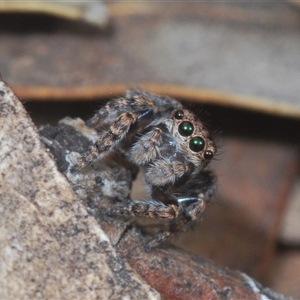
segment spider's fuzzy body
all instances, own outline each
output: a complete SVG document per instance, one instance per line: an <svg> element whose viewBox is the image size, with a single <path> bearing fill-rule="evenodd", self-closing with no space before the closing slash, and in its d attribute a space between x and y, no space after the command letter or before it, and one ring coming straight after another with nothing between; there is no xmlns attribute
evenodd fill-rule
<svg viewBox="0 0 300 300"><path fill-rule="evenodd" d="M210 200L215 188L215 176L205 168L217 151L214 143L205 127L192 111L183 108L181 103L168 97L163 97L138 90L129 90L125 97L118 98L110 101L93 116L88 125L101 132L98 140L88 153L82 157L79 167L83 167L97 158L105 155L112 149L119 150L132 164L145 167L145 181L149 194L149 199L144 201L134 201L117 206L111 209L111 214L116 215L139 216L170 220L169 228L155 237L150 246L155 245L172 233L188 227L192 223L201 217L206 206Z"/></svg>

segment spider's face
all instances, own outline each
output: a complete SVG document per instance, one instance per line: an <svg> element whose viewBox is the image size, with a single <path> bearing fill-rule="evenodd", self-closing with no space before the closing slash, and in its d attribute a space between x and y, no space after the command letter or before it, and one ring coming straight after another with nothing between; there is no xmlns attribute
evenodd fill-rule
<svg viewBox="0 0 300 300"><path fill-rule="evenodd" d="M184 109L178 109L173 111L169 120L169 128L171 133L175 139L179 148L179 151L185 155L187 159L197 166L202 166L207 165L208 161L212 159L216 152L216 147L207 130L191 111Z"/></svg>

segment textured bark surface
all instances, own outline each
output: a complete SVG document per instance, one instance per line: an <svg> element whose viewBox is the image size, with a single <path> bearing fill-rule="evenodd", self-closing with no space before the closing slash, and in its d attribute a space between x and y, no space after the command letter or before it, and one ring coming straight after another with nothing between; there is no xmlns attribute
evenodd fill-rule
<svg viewBox="0 0 300 300"><path fill-rule="evenodd" d="M269 289L264 287L256 281L245 274L240 272L217 267L212 261L188 254L178 249L160 248L148 254L142 251L142 245L140 241L140 237L138 233L131 231L126 234L119 244L119 251L127 260L132 267L155 288L161 293L163 299L168 300L190 299L191 300L203 299L218 300L238 300L242 299L253 300L290 300L292 299L275 293Z"/></svg>
<svg viewBox="0 0 300 300"><path fill-rule="evenodd" d="M89 213L85 206L76 196L65 177L59 172L51 156L41 142L36 129L21 104L8 87L1 80L0 85L0 139L1 143L0 154L0 209L1 213L0 224L0 294L3 299L108 299L160 299L159 294L143 282L140 278L116 252L112 246L107 236L102 230L93 215Z"/></svg>

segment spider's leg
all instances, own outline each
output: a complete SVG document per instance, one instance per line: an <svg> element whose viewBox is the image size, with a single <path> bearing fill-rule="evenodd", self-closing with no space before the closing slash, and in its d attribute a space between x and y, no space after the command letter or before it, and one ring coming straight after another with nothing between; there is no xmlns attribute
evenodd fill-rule
<svg viewBox="0 0 300 300"><path fill-rule="evenodd" d="M83 168L94 160L101 155L105 155L114 145L124 138L130 127L130 126L136 122L138 118L136 114L132 112L125 112L120 115L115 122L111 125L109 129L101 135L95 144L91 147L90 151L83 155L77 165L79 169Z"/></svg>
<svg viewBox="0 0 300 300"><path fill-rule="evenodd" d="M194 191L191 196L181 197L177 197L176 199L179 209L179 213L177 218L174 218L169 225L165 230L158 233L149 241L146 247L146 250L149 250L162 242L170 236L179 232L185 231L189 229L196 221L200 221L203 215L207 205L211 200L214 191L216 186L216 179L214 174L208 171L204 170L199 173L198 176L194 176L191 180L182 186L182 193ZM198 187L196 183L200 184Z"/></svg>
<svg viewBox="0 0 300 300"><path fill-rule="evenodd" d="M179 209L178 205L173 204L169 205L164 204L164 203L153 200L148 200L146 201L133 201L126 203L120 204L112 208L107 211L108 215L113 216L126 216L143 217L147 217L157 219L168 220L172 220L178 217L179 213Z"/></svg>
<svg viewBox="0 0 300 300"><path fill-rule="evenodd" d="M87 125L93 128L97 129L101 129L102 125L102 124L108 116L110 113L110 115L114 115L119 112L123 112L125 107L129 107L130 103L129 99L128 99L121 97L120 98L114 99L107 102L103 107L98 110L92 118L87 121Z"/></svg>
<svg viewBox="0 0 300 300"><path fill-rule="evenodd" d="M111 215L126 216L147 217L157 219L162 219L171 220L176 219L181 212L181 206L176 203L176 199L172 195L168 197L167 192L168 188L167 185L171 183L171 186L175 181L176 177L180 177L186 173L191 172L189 166L178 161L172 161L162 160L156 160L147 170L145 176L146 182L148 186L152 191L152 198L144 201L132 201L128 203L121 204L111 209L108 213Z"/></svg>
<svg viewBox="0 0 300 300"><path fill-rule="evenodd" d="M140 118L140 114L143 115L144 111L151 110L155 111L156 109L155 104L147 97L138 96L134 97L121 97L110 101L106 103L106 105L99 109L96 113L91 119L87 121L87 125L97 130L101 129L103 125L111 122L124 112L129 111L135 112Z"/></svg>
<svg viewBox="0 0 300 300"><path fill-rule="evenodd" d="M180 204L179 205L179 211L180 213L177 218L173 220L166 229L154 235L146 245L145 250L148 251L152 248L158 245L164 241L169 237L179 232L185 231L191 227L194 222L202 216L208 202L200 198L196 199L197 198L193 197L189 199L186 198L178 199L178 202L181 203L180 200L187 201L197 201L187 208L182 208Z"/></svg>
<svg viewBox="0 0 300 300"><path fill-rule="evenodd" d="M160 189L155 189L154 197L157 196L156 200L152 199L141 201L132 201L128 203L123 203L111 208L108 212L109 215L114 216L124 216L147 217L157 219L163 219L172 221L172 231L178 231L191 221L197 220L204 212L206 205L209 201L212 194L211 192L205 193L201 192L197 195L186 197L176 197L173 195L165 195L160 191L167 187L163 187ZM171 204L165 204L164 201L169 201Z"/></svg>
<svg viewBox="0 0 300 300"><path fill-rule="evenodd" d="M177 109L182 108L182 104L178 101L167 96L156 95L156 94L136 89L131 89L127 91L126 96L128 98L138 98L151 99L151 101L156 105L154 106L160 107L165 109L170 108Z"/></svg>
<svg viewBox="0 0 300 300"><path fill-rule="evenodd" d="M181 213L180 217L171 224L171 228L172 232L180 231L188 229L192 223L197 220L201 220L206 207L208 203L210 203L211 199L216 187L216 181L215 176L212 172L206 171L202 171L189 182L182 187L182 193L191 194L185 197L181 196L176 198L177 203L180 208ZM194 185L196 181L200 186ZM197 177L198 181L195 180Z"/></svg>
<svg viewBox="0 0 300 300"><path fill-rule="evenodd" d="M207 204L210 200L211 199L207 199L203 193L201 193L196 197L192 197L178 198L177 201L179 206L184 207L182 210L183 212L183 217L184 221L179 226L181 227L189 222L194 221L195 221L200 217L202 216Z"/></svg>

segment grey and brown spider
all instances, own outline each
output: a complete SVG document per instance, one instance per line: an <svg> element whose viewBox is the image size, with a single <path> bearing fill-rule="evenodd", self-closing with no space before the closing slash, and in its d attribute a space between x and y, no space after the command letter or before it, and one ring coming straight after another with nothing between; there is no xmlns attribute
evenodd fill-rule
<svg viewBox="0 0 300 300"><path fill-rule="evenodd" d="M129 90L125 96L110 101L93 116L88 125L100 132L100 137L91 149L80 160L79 169L97 159L105 156L113 149L122 153L132 164L145 169L145 178L149 199L144 201L140 200L123 203L110 210L110 215L147 217L168 220L168 229L158 233L148 246L152 247L161 242L172 233L186 229L191 224L202 217L205 207L210 200L215 189L215 175L205 168L216 152L216 147L208 131L192 111L183 108L181 103L173 99L138 90Z"/></svg>

